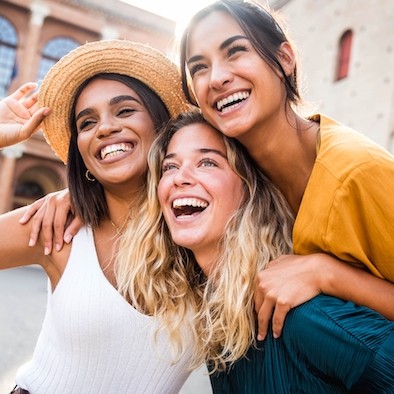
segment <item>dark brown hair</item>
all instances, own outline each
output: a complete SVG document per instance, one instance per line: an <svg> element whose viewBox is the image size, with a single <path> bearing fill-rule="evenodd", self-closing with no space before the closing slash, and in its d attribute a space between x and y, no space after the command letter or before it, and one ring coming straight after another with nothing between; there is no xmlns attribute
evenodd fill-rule
<svg viewBox="0 0 394 394"><path fill-rule="evenodd" d="M287 99L292 103L296 104L301 100L297 80L297 67L290 76L286 74L279 60L280 46L283 42L289 41L281 27L272 14L262 6L241 0L220 0L204 8L194 15L184 33L181 40L180 55L180 59L182 83L182 88L187 99L191 104L198 105L189 90L186 66L186 56L188 40L190 34L196 24L214 11L222 11L228 13L239 25L259 55L274 69L278 70L283 78L287 94Z"/></svg>
<svg viewBox="0 0 394 394"><path fill-rule="evenodd" d="M75 210L75 214L81 217L86 225L97 226L102 220L108 218L108 208L104 193L103 186L98 182L90 182L86 179L85 174L87 169L78 148L77 141L78 136L75 119L75 105L83 89L91 82L98 79L118 81L134 90L139 96L142 102L146 108L153 122L156 133L169 121L170 117L168 110L159 96L146 85L138 80L128 76L116 74L99 74L83 82L79 88L76 94L73 105L71 109L69 121L72 132L71 134L67 164L68 182L71 200Z"/></svg>

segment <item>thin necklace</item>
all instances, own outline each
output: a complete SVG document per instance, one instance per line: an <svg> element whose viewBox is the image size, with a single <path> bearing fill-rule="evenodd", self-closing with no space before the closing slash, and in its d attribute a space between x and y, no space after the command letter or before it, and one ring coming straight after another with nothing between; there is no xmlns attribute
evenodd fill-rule
<svg viewBox="0 0 394 394"><path fill-rule="evenodd" d="M111 224L114 228L118 236L122 235L123 230L126 222L123 224L121 228L119 228L110 218L110 222Z"/></svg>

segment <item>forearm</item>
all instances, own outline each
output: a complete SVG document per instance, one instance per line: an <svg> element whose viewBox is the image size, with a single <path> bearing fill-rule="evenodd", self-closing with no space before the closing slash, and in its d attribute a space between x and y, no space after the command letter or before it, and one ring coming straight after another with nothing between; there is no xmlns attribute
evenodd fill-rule
<svg viewBox="0 0 394 394"><path fill-rule="evenodd" d="M325 267L321 273L321 289L322 293L353 302L356 304L366 306L380 313L388 319L394 320L394 284L386 280L377 277L368 272L348 264L327 256L329 260L327 264L320 266Z"/></svg>

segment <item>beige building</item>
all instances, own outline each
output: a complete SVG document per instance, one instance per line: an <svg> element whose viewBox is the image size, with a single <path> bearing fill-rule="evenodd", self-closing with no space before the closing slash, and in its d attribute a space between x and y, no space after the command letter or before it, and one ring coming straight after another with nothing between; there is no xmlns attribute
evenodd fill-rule
<svg viewBox="0 0 394 394"><path fill-rule="evenodd" d="M303 77L304 98L322 112L363 133L390 151L394 154L394 0L282 0L273 3L284 3L280 13L285 15L290 34L296 45L301 61L301 73Z"/></svg>
<svg viewBox="0 0 394 394"><path fill-rule="evenodd" d="M174 22L130 5L119 0L0 0L0 99L27 81L40 81L51 66L60 58L71 50L88 41L112 38L128 39L146 43L170 55L173 48L175 29ZM40 133L26 142L0 151L0 213L26 204L49 192L66 187L65 166L54 155Z"/></svg>

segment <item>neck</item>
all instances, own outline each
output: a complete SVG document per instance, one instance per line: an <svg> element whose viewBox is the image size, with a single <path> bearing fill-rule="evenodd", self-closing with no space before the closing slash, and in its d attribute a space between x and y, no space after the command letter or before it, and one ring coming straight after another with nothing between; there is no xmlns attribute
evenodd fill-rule
<svg viewBox="0 0 394 394"><path fill-rule="evenodd" d="M305 190L316 158L316 143L317 133L319 125L311 121L304 119L297 115L290 109L287 116L278 121L263 125L257 130L252 135L244 144L252 157L263 170L271 181L276 185L283 194L288 202L294 213L297 214Z"/></svg>
<svg viewBox="0 0 394 394"><path fill-rule="evenodd" d="M204 273L206 277L209 277L211 270L215 263L218 259L219 255L218 251L216 249L213 251L208 252L206 251L199 251L197 252L193 251L193 253L197 263L200 267Z"/></svg>
<svg viewBox="0 0 394 394"><path fill-rule="evenodd" d="M120 197L113 195L107 195L106 199L108 207L109 217L109 221L111 224L117 235L121 235L126 226L129 219L132 216L131 207L138 207L130 201Z"/></svg>

